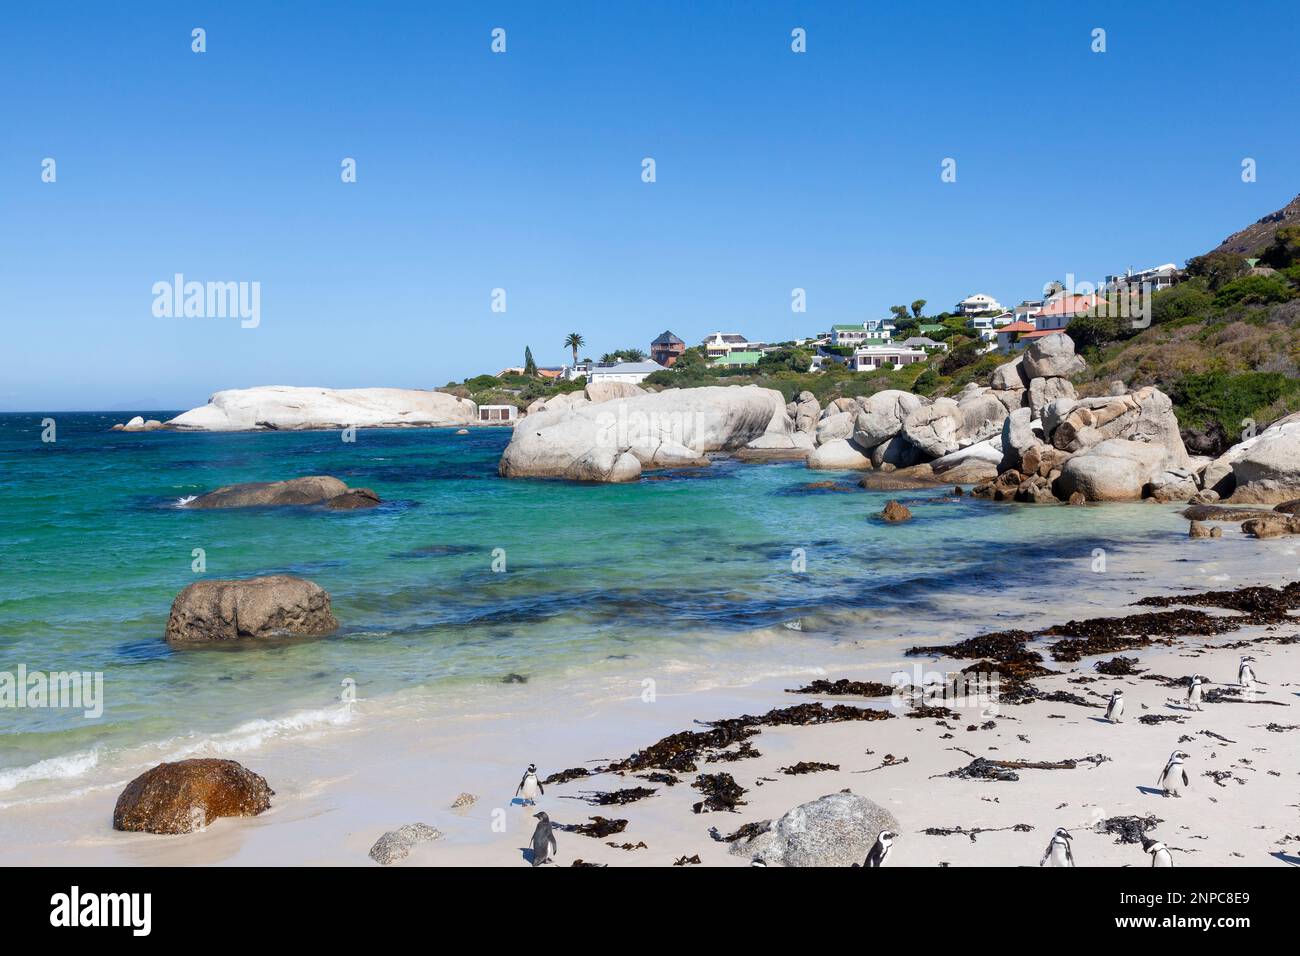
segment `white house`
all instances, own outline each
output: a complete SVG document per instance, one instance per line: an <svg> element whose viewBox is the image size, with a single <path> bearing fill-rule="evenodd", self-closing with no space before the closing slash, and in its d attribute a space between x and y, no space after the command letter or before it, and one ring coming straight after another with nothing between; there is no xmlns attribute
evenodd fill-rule
<svg viewBox="0 0 1300 956"><path fill-rule="evenodd" d="M994 312L1003 312L1003 307L995 298L978 292L958 302L954 310L961 315L972 315L977 313Z"/></svg>
<svg viewBox="0 0 1300 956"><path fill-rule="evenodd" d="M856 325L850 324L838 324L833 326L830 335L831 345L853 347L858 346L889 345L894 327L892 323L883 323L879 320Z"/></svg>
<svg viewBox="0 0 1300 956"><path fill-rule="evenodd" d="M884 364L890 364L896 367L927 361L928 353L921 349L892 346L869 346L855 350L851 366L854 371L868 371L881 368Z"/></svg>
<svg viewBox="0 0 1300 956"><path fill-rule="evenodd" d="M1014 322L1033 322L1035 317L1042 311L1045 303L1041 300L1023 300L1019 305L1015 306L1013 312Z"/></svg>
<svg viewBox="0 0 1300 956"><path fill-rule="evenodd" d="M723 333L719 331L706 336L702 343L706 355L711 358L726 356L733 351L745 351L750 350L754 347L743 335L736 333Z"/></svg>
<svg viewBox="0 0 1300 956"><path fill-rule="evenodd" d="M664 367L653 361L646 360L638 362L627 362L606 366L596 366L592 368L588 379L589 383L608 382L621 382L633 384L639 384L654 372L663 371Z"/></svg>
<svg viewBox="0 0 1300 956"><path fill-rule="evenodd" d="M1161 291L1172 286L1176 280L1178 269L1174 263L1167 263L1156 267L1138 272L1128 269L1124 275L1108 275L1102 291L1113 291L1122 285L1139 288L1144 283L1149 285L1151 292Z"/></svg>
<svg viewBox="0 0 1300 956"><path fill-rule="evenodd" d="M914 336L906 339L901 342L901 347L911 349L937 349L941 351L948 351L949 347L945 342L938 341L925 336Z"/></svg>
<svg viewBox="0 0 1300 956"><path fill-rule="evenodd" d="M513 405L478 405L478 421L483 424L506 424L516 422L518 415L518 408Z"/></svg>

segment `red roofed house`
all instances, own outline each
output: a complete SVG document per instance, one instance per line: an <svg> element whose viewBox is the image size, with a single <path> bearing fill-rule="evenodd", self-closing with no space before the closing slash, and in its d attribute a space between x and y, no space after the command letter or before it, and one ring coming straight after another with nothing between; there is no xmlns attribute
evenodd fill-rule
<svg viewBox="0 0 1300 956"><path fill-rule="evenodd" d="M1033 322L1023 321L1017 321L997 329L997 346L998 350L1005 353L1024 346L1022 340L1026 335L1036 333L1037 327Z"/></svg>

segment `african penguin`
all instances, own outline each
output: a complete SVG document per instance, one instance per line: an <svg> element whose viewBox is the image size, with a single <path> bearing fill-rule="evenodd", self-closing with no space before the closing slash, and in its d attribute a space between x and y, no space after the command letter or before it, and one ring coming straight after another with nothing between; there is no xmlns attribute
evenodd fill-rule
<svg viewBox="0 0 1300 956"><path fill-rule="evenodd" d="M1182 751L1173 751L1158 780L1157 784L1162 790L1164 796L1180 796L1179 790L1190 785L1188 776L1184 766L1184 760L1189 759L1189 755Z"/></svg>
<svg viewBox="0 0 1300 956"><path fill-rule="evenodd" d="M1255 690L1256 676L1251 665L1256 659L1251 656L1243 656L1240 661L1238 677L1238 684L1252 691Z"/></svg>
<svg viewBox="0 0 1300 956"><path fill-rule="evenodd" d="M1039 866L1049 865L1053 867L1075 867L1070 842L1072 838L1065 828L1058 828L1048 845Z"/></svg>
<svg viewBox="0 0 1300 956"><path fill-rule="evenodd" d="M1205 683L1205 679L1201 675L1193 674L1188 688L1186 701L1189 709L1201 710L1200 704L1201 700L1201 686Z"/></svg>
<svg viewBox="0 0 1300 956"><path fill-rule="evenodd" d="M1106 719L1113 723L1121 722L1125 704L1122 690L1116 688L1112 693L1106 712Z"/></svg>
<svg viewBox="0 0 1300 956"><path fill-rule="evenodd" d="M516 791L516 798L522 795L524 805L530 805L535 804L536 798L539 794L544 795L544 790L540 781L537 776L536 764L530 764Z"/></svg>
<svg viewBox="0 0 1300 956"><path fill-rule="evenodd" d="M552 825L547 813L539 812L533 815L539 821L532 836L532 866L538 866L547 862L552 862L557 850L557 844Z"/></svg>
<svg viewBox="0 0 1300 956"><path fill-rule="evenodd" d="M1152 857L1151 867L1173 867L1174 865L1169 849L1163 842L1152 840L1146 836L1142 836L1143 850Z"/></svg>
<svg viewBox="0 0 1300 956"><path fill-rule="evenodd" d="M883 867L889 856L892 848L892 843L898 834L886 829L879 832L877 839L869 851L861 867L865 868Z"/></svg>

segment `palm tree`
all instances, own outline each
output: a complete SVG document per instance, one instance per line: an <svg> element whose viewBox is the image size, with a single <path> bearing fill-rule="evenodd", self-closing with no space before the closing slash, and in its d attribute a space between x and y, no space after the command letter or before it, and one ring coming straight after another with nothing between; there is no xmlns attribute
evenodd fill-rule
<svg viewBox="0 0 1300 956"><path fill-rule="evenodd" d="M578 363L578 351L585 343L583 337L580 333L574 332L568 334L564 341L564 346L572 349L573 361L575 367Z"/></svg>

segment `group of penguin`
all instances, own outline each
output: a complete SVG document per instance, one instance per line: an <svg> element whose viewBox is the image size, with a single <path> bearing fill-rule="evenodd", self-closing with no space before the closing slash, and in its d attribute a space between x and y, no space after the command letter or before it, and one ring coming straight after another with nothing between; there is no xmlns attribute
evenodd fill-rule
<svg viewBox="0 0 1300 956"><path fill-rule="evenodd" d="M553 861L557 850L556 836L548 814L540 810L533 817L539 821L532 836L532 866ZM1187 753L1177 750L1172 753L1156 783L1166 797L1179 797L1181 788L1191 784L1183 761L1190 759ZM1070 834L1066 828L1057 828L1038 865L1057 867L1075 867ZM854 868L874 868L885 866L898 833L883 828L880 832L862 864L854 864ZM530 764L516 790L515 797L521 797L524 805L535 805L536 797L545 793L537 774L536 764ZM1165 843L1153 840L1142 835L1143 852L1151 855L1151 867L1173 867L1173 859ZM1252 666L1256 659L1250 656L1244 656L1239 660L1238 685L1253 691L1258 680ZM1106 719L1113 723L1123 722L1124 700L1122 689L1115 689L1112 693L1106 711ZM1207 680L1202 675L1193 675L1187 688L1186 701L1188 708L1200 711L1201 689ZM764 865L756 860L755 865Z"/></svg>
<svg viewBox="0 0 1300 956"><path fill-rule="evenodd" d="M1176 749L1170 756L1158 778L1157 785L1165 797L1179 797L1181 789L1191 785L1184 763L1191 755ZM1040 866L1071 867L1075 865L1070 845L1071 836L1065 828L1058 828L1044 853ZM1152 840L1144 835L1141 838L1144 851L1152 857L1151 867L1170 867L1174 865L1170 851L1164 842ZM1239 663L1238 684L1250 691L1255 691L1258 681L1252 665L1256 662L1254 656L1242 656ZM1202 675L1193 674L1188 684L1185 701L1188 709L1201 711L1202 686L1208 681ZM1122 690L1116 689L1112 692L1106 711L1106 719L1113 723L1121 723L1125 704Z"/></svg>

